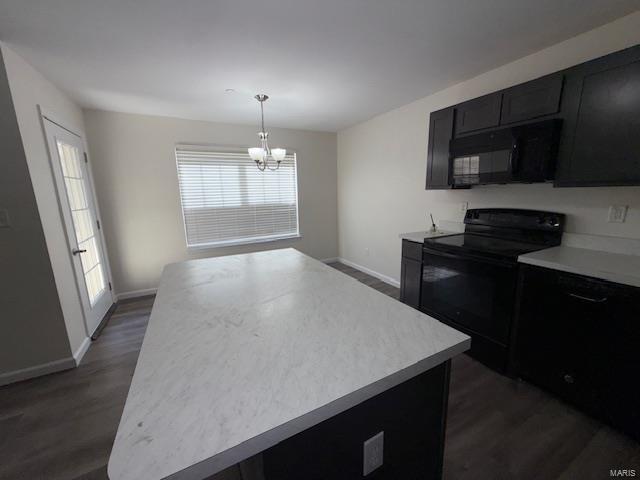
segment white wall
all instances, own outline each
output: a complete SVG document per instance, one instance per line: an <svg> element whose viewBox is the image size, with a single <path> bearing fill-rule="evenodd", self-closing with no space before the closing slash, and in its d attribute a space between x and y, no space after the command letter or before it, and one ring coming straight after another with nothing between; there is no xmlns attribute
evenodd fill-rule
<svg viewBox="0 0 640 480"><path fill-rule="evenodd" d="M201 143L246 146L257 142L256 126L242 126L171 118L88 110L84 112L89 146L89 151L110 259L115 291L119 293L142 291L156 288L163 267L168 263L205 256L214 256L291 246L319 259L337 257L336 134L284 129L269 129L272 143L296 150L298 157L299 211L301 238L260 244L192 251L186 249L176 170L175 143ZM278 288L266 284L264 288Z"/></svg>
<svg viewBox="0 0 640 480"><path fill-rule="evenodd" d="M459 210L460 202L469 202L469 208L499 206L560 211L568 215L567 232L634 238L640 238L640 187L554 189L548 184L474 187L470 190L425 191L425 182L428 121L430 112L538 77L640 43L640 11L611 23L468 80L352 127L338 133L339 252L341 257L395 279L399 278L401 244L397 234L427 229L427 213L432 212L436 220L462 221L463 215ZM612 204L630 205L627 222L623 224L610 224L606 222L608 207Z"/></svg>
<svg viewBox="0 0 640 480"><path fill-rule="evenodd" d="M23 372L37 365L50 364L69 357L70 350L51 266L30 177L3 61L0 53L0 167L0 208L8 212L10 223L9 228L0 228L0 385L15 380L16 372Z"/></svg>
<svg viewBox="0 0 640 480"><path fill-rule="evenodd" d="M38 110L38 105L76 129L83 130L83 118L81 109L56 87L6 45L1 44L2 51L29 172L31 179L57 289L63 313L69 342L73 353L79 350L87 336L68 246L60 213L45 140ZM37 321L48 321L44 318Z"/></svg>

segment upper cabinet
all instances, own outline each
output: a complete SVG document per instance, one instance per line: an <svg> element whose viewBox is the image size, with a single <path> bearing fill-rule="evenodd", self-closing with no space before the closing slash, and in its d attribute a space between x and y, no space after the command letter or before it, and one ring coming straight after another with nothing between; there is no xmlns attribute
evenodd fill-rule
<svg viewBox="0 0 640 480"><path fill-rule="evenodd" d="M539 117L554 114L559 111L563 80L563 75L559 73L537 79L505 90L502 96L501 120L499 124L503 125L530 120Z"/></svg>
<svg viewBox="0 0 640 480"><path fill-rule="evenodd" d="M562 120L554 182L555 187L640 185L640 45L638 45L517 86L512 87L432 113L430 125L426 188L451 188L449 142L455 138L551 119Z"/></svg>
<svg viewBox="0 0 640 480"><path fill-rule="evenodd" d="M635 47L581 65L571 70L567 77L566 120L556 186L569 186L640 185L640 47Z"/></svg>
<svg viewBox="0 0 640 480"><path fill-rule="evenodd" d="M426 189L445 189L450 188L449 175L449 143L453 134L454 108L448 108L443 110L432 112L430 116L429 125L428 153Z"/></svg>
<svg viewBox="0 0 640 480"><path fill-rule="evenodd" d="M457 135L483 129L498 126L500 122L500 118L502 98L502 91L460 104L455 107L455 131Z"/></svg>
<svg viewBox="0 0 640 480"><path fill-rule="evenodd" d="M455 136L531 120L541 117L555 114L559 112L564 75L560 73L547 76L501 91L468 101L455 106Z"/></svg>

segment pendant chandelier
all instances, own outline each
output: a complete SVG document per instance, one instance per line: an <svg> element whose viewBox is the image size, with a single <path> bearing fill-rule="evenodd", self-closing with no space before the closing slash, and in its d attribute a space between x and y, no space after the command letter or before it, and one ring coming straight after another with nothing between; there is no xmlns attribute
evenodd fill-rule
<svg viewBox="0 0 640 480"><path fill-rule="evenodd" d="M260 141L260 146L248 149L249 156L255 161L259 170L264 171L267 169L274 171L278 169L282 160L286 157L286 149L280 148L276 148L270 149L268 143L268 132L265 131L264 124L264 112L263 107L264 103L269 97L264 94L259 94L254 97L260 103L261 115L261 131L258 132L258 137ZM273 162L275 162L275 167L273 166Z"/></svg>

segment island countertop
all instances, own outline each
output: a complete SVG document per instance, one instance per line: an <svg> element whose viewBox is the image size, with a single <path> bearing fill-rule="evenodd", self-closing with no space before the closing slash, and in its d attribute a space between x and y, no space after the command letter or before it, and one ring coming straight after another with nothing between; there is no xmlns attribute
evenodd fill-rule
<svg viewBox="0 0 640 480"><path fill-rule="evenodd" d="M279 250L190 261L168 265L164 270L108 465L108 476L113 480L177 478L203 479L426 371L470 348L469 337L295 250Z"/></svg>

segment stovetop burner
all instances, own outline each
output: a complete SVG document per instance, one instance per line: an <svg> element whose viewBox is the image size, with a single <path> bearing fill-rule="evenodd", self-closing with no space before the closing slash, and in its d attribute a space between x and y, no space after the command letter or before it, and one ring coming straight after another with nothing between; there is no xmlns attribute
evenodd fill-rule
<svg viewBox="0 0 640 480"><path fill-rule="evenodd" d="M466 233L433 238L424 240L425 245L436 246L441 246L447 249L460 249L478 254L488 254L513 258L517 258L519 255L546 248L545 245L521 242L507 239L472 233Z"/></svg>
<svg viewBox="0 0 640 480"><path fill-rule="evenodd" d="M424 243L425 247L452 252L466 252L481 255L502 258L514 261L520 255L560 244L564 222L564 215L560 213L515 209L494 208L496 209L469 209L465 216L465 233L425 239Z"/></svg>

